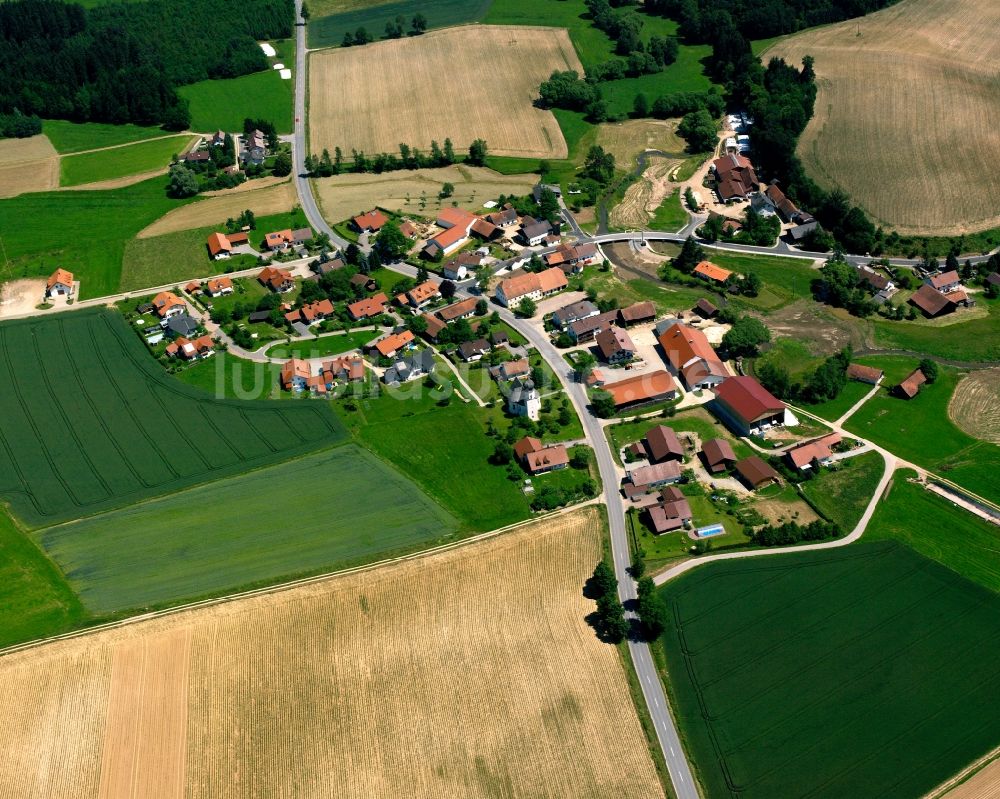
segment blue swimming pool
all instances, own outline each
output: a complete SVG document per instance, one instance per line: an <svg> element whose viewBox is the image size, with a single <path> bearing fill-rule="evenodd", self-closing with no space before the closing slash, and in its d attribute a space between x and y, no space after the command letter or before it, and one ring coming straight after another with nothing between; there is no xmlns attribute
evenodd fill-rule
<svg viewBox="0 0 1000 799"><path fill-rule="evenodd" d="M696 529L695 534L698 538L704 538L724 534L725 530L723 524L718 523L716 524L710 525Z"/></svg>

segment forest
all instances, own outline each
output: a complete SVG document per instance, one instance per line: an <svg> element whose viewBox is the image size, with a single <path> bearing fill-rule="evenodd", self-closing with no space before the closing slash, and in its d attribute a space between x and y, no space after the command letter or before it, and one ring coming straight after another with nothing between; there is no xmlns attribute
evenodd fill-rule
<svg viewBox="0 0 1000 799"><path fill-rule="evenodd" d="M17 111L30 116L111 123L160 124L169 129L185 129L190 122L187 107L174 88L206 79L233 77L265 69L268 65L257 41L291 36L294 11L293 0L244 0L237 4L222 0L150 0L140 3L113 3L89 9L59 0L16 0L0 4L0 46L5 56L0 62L0 115Z"/></svg>

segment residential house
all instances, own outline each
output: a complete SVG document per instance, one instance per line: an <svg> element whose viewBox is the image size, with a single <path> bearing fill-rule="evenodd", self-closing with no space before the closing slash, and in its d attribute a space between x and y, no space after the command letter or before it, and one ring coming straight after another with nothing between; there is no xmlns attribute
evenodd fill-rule
<svg viewBox="0 0 1000 799"><path fill-rule="evenodd" d="M894 389L898 395L906 399L912 399L919 393L921 386L927 382L927 378L919 368L915 370Z"/></svg>
<svg viewBox="0 0 1000 799"><path fill-rule="evenodd" d="M421 314L421 318L425 320L426 324L426 328L423 334L425 338L436 343L440 334L448 325L432 313Z"/></svg>
<svg viewBox="0 0 1000 799"><path fill-rule="evenodd" d="M399 226L400 232L407 238L412 240L416 238L418 234L418 228L409 220L404 220Z"/></svg>
<svg viewBox="0 0 1000 799"><path fill-rule="evenodd" d="M724 156L712 162L712 169L716 178L718 195L723 202L728 202L732 200L746 200L751 193L758 191L759 187L759 182L751 161L744 156L734 153Z"/></svg>
<svg viewBox="0 0 1000 799"><path fill-rule="evenodd" d="M361 288L366 292L375 292L378 288L378 283L367 275L359 273L352 276L349 281L351 285Z"/></svg>
<svg viewBox="0 0 1000 799"><path fill-rule="evenodd" d="M569 285L566 276L559 268L550 268L537 273L526 273L508 278L502 281L496 290L496 299L505 307L512 308L525 298L536 300L548 296L564 289Z"/></svg>
<svg viewBox="0 0 1000 799"><path fill-rule="evenodd" d="M373 347L382 357L389 358L393 358L401 351L405 349L412 349L414 346L414 336L412 332L407 329L399 333L394 333L384 337L376 342Z"/></svg>
<svg viewBox="0 0 1000 799"><path fill-rule="evenodd" d="M517 460L523 462L527 455L533 452L540 451L543 447L542 442L536 437L526 436L514 443L513 448L514 455Z"/></svg>
<svg viewBox="0 0 1000 799"><path fill-rule="evenodd" d="M74 277L73 273L61 268L57 268L49 277L46 284L46 296L50 297L59 296L69 297L73 294Z"/></svg>
<svg viewBox="0 0 1000 799"><path fill-rule="evenodd" d="M351 221L355 229L361 233L376 233L389 221L389 217L381 211L377 209L373 209L363 214L353 217Z"/></svg>
<svg viewBox="0 0 1000 799"><path fill-rule="evenodd" d="M526 357L514 360L508 361L502 363L491 370L492 374L497 381L507 382L516 379L529 377L531 371L530 362Z"/></svg>
<svg viewBox="0 0 1000 799"><path fill-rule="evenodd" d="M290 248L294 242L293 230L289 229L266 233L264 239L264 248L269 251L274 252L284 251Z"/></svg>
<svg viewBox="0 0 1000 799"><path fill-rule="evenodd" d="M891 292L895 289L895 285L890 279L871 268L862 264L858 269L859 278L866 283L876 292Z"/></svg>
<svg viewBox="0 0 1000 799"><path fill-rule="evenodd" d="M709 319L713 318L718 314L719 310L715 305L705 298L701 298L695 305L693 310L704 319Z"/></svg>
<svg viewBox="0 0 1000 799"><path fill-rule="evenodd" d="M714 388L715 399L712 404L714 412L739 435L758 435L772 427L784 425L786 410L785 404L776 398L754 378L749 376L730 377Z"/></svg>
<svg viewBox="0 0 1000 799"><path fill-rule="evenodd" d="M222 260L230 258L234 248L227 235L220 232L212 232L207 238L207 246L211 260Z"/></svg>
<svg viewBox="0 0 1000 799"><path fill-rule="evenodd" d="M341 258L335 258L324 261L322 257L312 263L311 267L316 274L322 276L345 268L349 265Z"/></svg>
<svg viewBox="0 0 1000 799"><path fill-rule="evenodd" d="M729 375L703 331L678 323L673 323L658 336L658 341L673 373L681 378L689 390L713 388L727 379Z"/></svg>
<svg viewBox="0 0 1000 799"><path fill-rule="evenodd" d="M578 245L562 244L558 245L555 251L544 255L544 261L548 266L561 268L567 274L576 274L583 271L585 266L594 262L598 255L597 245L592 243L586 243Z"/></svg>
<svg viewBox="0 0 1000 799"><path fill-rule="evenodd" d="M725 471L737 460L731 445L726 439L711 439L704 442L702 446L701 454L704 465L710 473L715 474Z"/></svg>
<svg viewBox="0 0 1000 799"><path fill-rule="evenodd" d="M445 264L442 268L442 274L447 280L458 281L464 280L483 263L484 257L479 254L462 252L454 259Z"/></svg>
<svg viewBox="0 0 1000 799"><path fill-rule="evenodd" d="M543 191L547 190L552 192L556 198L562 197L561 187L558 183L554 184L545 184L540 182L532 188L533 197L536 203L540 203Z"/></svg>
<svg viewBox="0 0 1000 799"><path fill-rule="evenodd" d="M929 277L925 279L924 284L930 286L943 294L948 294L962 287L961 279L958 272L954 270L950 270Z"/></svg>
<svg viewBox="0 0 1000 799"><path fill-rule="evenodd" d="M986 284L1000 287L1000 272L993 272L986 277Z"/></svg>
<svg viewBox="0 0 1000 799"><path fill-rule="evenodd" d="M396 296L395 301L400 305L406 305L419 310L434 300L440 297L439 285L430 280L421 283L409 290Z"/></svg>
<svg viewBox="0 0 1000 799"><path fill-rule="evenodd" d="M649 322L654 320L656 316L656 308L654 303L650 301L641 301L618 310L618 318L619 324L623 327L629 327L633 325Z"/></svg>
<svg viewBox="0 0 1000 799"><path fill-rule="evenodd" d="M514 416L524 416L533 421L538 421L541 410L541 401L539 393L530 379L515 379L507 398L507 411Z"/></svg>
<svg viewBox="0 0 1000 799"><path fill-rule="evenodd" d="M311 228L307 227L304 227L291 230L292 238L292 244L296 246L302 246L313 238L313 232Z"/></svg>
<svg viewBox="0 0 1000 799"><path fill-rule="evenodd" d="M652 528L655 534L661 534L684 528L692 523L692 514L689 501L676 486L669 485L660 492L659 501L647 507L646 511Z"/></svg>
<svg viewBox="0 0 1000 799"><path fill-rule="evenodd" d="M473 316L475 312L478 300L474 297L471 297L451 304L437 310L437 314L440 319L446 323Z"/></svg>
<svg viewBox="0 0 1000 799"><path fill-rule="evenodd" d="M387 311L388 297L381 292L371 297L364 298L348 305L347 308L348 313L352 320L357 321L374 317L380 316Z"/></svg>
<svg viewBox="0 0 1000 799"><path fill-rule="evenodd" d="M582 300L562 307L553 312L552 317L553 324L560 329L564 329L572 323L599 315L600 311L595 304L587 300Z"/></svg>
<svg viewBox="0 0 1000 799"><path fill-rule="evenodd" d="M279 267L267 266L258 274L257 279L261 284L272 291L279 293L284 293L293 290L295 286L294 280L290 272Z"/></svg>
<svg viewBox="0 0 1000 799"><path fill-rule="evenodd" d="M211 161L211 154L206 150L193 150L180 156L180 160L187 164L205 164Z"/></svg>
<svg viewBox="0 0 1000 799"><path fill-rule="evenodd" d="M615 404L616 409L620 410L650 403L675 399L678 392L674 381L670 374L663 370L659 370L646 374L633 376L621 381L605 384L601 389L611 394Z"/></svg>
<svg viewBox="0 0 1000 799"><path fill-rule="evenodd" d="M211 146L216 147L225 145L225 139L226 135L224 131L218 129L213 135L211 141Z"/></svg>
<svg viewBox="0 0 1000 799"><path fill-rule="evenodd" d="M649 430L644 439L645 451L650 461L656 463L668 460L684 461L684 449L676 433L672 428L662 425L657 425Z"/></svg>
<svg viewBox="0 0 1000 799"><path fill-rule="evenodd" d="M822 437L796 445L785 452L785 456L792 467L800 471L804 471L813 468L814 463L823 466L829 465L832 461L834 453L833 447L842 442L840 434L834 432Z"/></svg>
<svg viewBox="0 0 1000 799"><path fill-rule="evenodd" d="M930 318L949 313L955 310L956 304L946 295L929 284L924 284L910 296L908 301Z"/></svg>
<svg viewBox="0 0 1000 799"><path fill-rule="evenodd" d="M190 316L185 312L172 315L166 319L161 325L170 338L184 337L188 338L194 335L198 329L198 323Z"/></svg>
<svg viewBox="0 0 1000 799"><path fill-rule="evenodd" d="M709 261L702 261L697 264L692 273L696 277L722 285L734 274L731 271L724 269Z"/></svg>
<svg viewBox="0 0 1000 799"><path fill-rule="evenodd" d="M780 476L772 467L755 454L735 462L734 469L739 478L751 489L756 490L768 485L780 483Z"/></svg>
<svg viewBox="0 0 1000 799"><path fill-rule="evenodd" d="M234 290L234 286L232 281L229 277L210 278L206 283L206 291L210 297L215 297L233 294Z"/></svg>
<svg viewBox="0 0 1000 799"><path fill-rule="evenodd" d="M160 318L165 320L180 314L186 314L187 310L187 306L181 298L169 291L164 291L157 294L153 299L151 303L155 311Z"/></svg>
<svg viewBox="0 0 1000 799"><path fill-rule="evenodd" d="M491 331L489 338L490 343L494 348L503 347L507 347L510 343L509 335L506 331L498 329Z"/></svg>
<svg viewBox="0 0 1000 799"><path fill-rule="evenodd" d="M211 335L206 334L194 340L190 340L182 336L169 343L165 350L166 354L171 357L179 357L187 360L202 359L212 356L215 351L215 343Z"/></svg>
<svg viewBox="0 0 1000 799"><path fill-rule="evenodd" d="M501 210L492 212L485 215L485 219L496 227L503 228L508 228L517 225L518 221L518 215L516 210L510 203L506 203Z"/></svg>
<svg viewBox="0 0 1000 799"><path fill-rule="evenodd" d="M883 378L884 374L882 370L873 367L855 363L850 363L846 370L846 376L850 379L860 382L868 383L872 385L877 385Z"/></svg>
<svg viewBox="0 0 1000 799"><path fill-rule="evenodd" d="M790 200L778 186L776 182L772 181L765 190L762 196L766 199L767 203L771 209L779 215L784 222L794 222L799 220L802 214L798 207Z"/></svg>
<svg viewBox="0 0 1000 799"><path fill-rule="evenodd" d="M365 364L361 355L354 354L340 356L322 364L322 372L327 386L334 381L340 380L350 382L358 382L363 380L365 375Z"/></svg>
<svg viewBox="0 0 1000 799"><path fill-rule="evenodd" d="M397 385L417 379L433 372L435 368L435 364L433 351L429 349L424 349L418 352L409 352L395 361L385 372L382 379L388 385Z"/></svg>
<svg viewBox="0 0 1000 799"><path fill-rule="evenodd" d="M478 220L477 216L463 209L455 208L444 208L439 213L435 223L444 230L429 240L422 251L424 255L431 258L447 256L465 244L468 239L472 226Z"/></svg>
<svg viewBox="0 0 1000 799"><path fill-rule="evenodd" d="M484 355L490 351L490 344L484 339L480 338L472 341L463 342L458 349L459 354L463 361L468 362L473 362L481 360Z"/></svg>
<svg viewBox="0 0 1000 799"><path fill-rule="evenodd" d="M537 221L529 217L525 217L520 230L519 236L523 243L529 246L536 246L542 242L552 231L551 225L546 221Z"/></svg>
<svg viewBox="0 0 1000 799"><path fill-rule="evenodd" d="M202 293L202 284L198 281L191 281L185 285L183 291L190 295L197 295Z"/></svg>
<svg viewBox="0 0 1000 799"><path fill-rule="evenodd" d="M310 378L312 377L308 362L302 359L292 358L284 363L281 368L280 377L281 386L285 390L299 392L304 390L308 387Z"/></svg>
<svg viewBox="0 0 1000 799"><path fill-rule="evenodd" d="M310 326L326 319L334 315L335 310L333 305L329 299L324 299L303 305L300 309L293 310L285 314L286 321L290 324L300 323Z"/></svg>
<svg viewBox="0 0 1000 799"><path fill-rule="evenodd" d="M541 448L527 453L523 458L523 462L526 469L530 474L535 475L566 468L569 464L569 456L566 448L562 443Z"/></svg>
<svg viewBox="0 0 1000 799"><path fill-rule="evenodd" d="M641 466L627 470L627 480L635 487L646 490L660 486L680 481L682 474L681 464L673 459L659 463Z"/></svg>
<svg viewBox="0 0 1000 799"><path fill-rule="evenodd" d="M619 327L611 326L596 336L597 349L601 359L608 364L618 364L628 362L635 357L636 350L635 346L627 332Z"/></svg>

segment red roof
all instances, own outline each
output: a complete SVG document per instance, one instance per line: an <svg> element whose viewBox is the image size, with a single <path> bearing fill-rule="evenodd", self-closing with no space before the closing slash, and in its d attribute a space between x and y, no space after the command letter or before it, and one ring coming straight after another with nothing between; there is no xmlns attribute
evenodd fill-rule
<svg viewBox="0 0 1000 799"><path fill-rule="evenodd" d="M875 384L883 377L883 371L874 367L864 365L856 363L852 363L847 366L846 374L848 378L868 383Z"/></svg>
<svg viewBox="0 0 1000 799"><path fill-rule="evenodd" d="M661 461L669 458L682 459L684 454L684 450L675 431L671 428L661 425L649 429L646 435L646 448L652 461Z"/></svg>
<svg viewBox="0 0 1000 799"><path fill-rule="evenodd" d="M929 285L925 284L912 294L909 301L929 316L935 316L949 308L952 304L948 297L936 289Z"/></svg>
<svg viewBox="0 0 1000 799"><path fill-rule="evenodd" d="M513 450L518 460L524 460L527 455L533 452L539 451L542 447L542 442L538 439L530 436L526 436L513 444Z"/></svg>
<svg viewBox="0 0 1000 799"><path fill-rule="evenodd" d="M717 399L721 401L744 421L749 422L784 411L786 406L768 391L755 379L749 376L736 376L728 378L714 389Z"/></svg>
<svg viewBox="0 0 1000 799"><path fill-rule="evenodd" d="M676 393L676 385L670 374L663 370L659 370L648 374L634 376L618 382L604 385L603 390L609 392L613 397L616 407L637 403L669 398Z"/></svg>
<svg viewBox="0 0 1000 799"><path fill-rule="evenodd" d="M207 239L207 245L210 253L213 257L223 252L231 252L232 247L227 236L220 232L212 232Z"/></svg>
<svg viewBox="0 0 1000 799"><path fill-rule="evenodd" d="M923 372L918 368L907 377L898 387L899 391L909 398L916 396L921 386L925 383L927 379Z"/></svg>
<svg viewBox="0 0 1000 799"><path fill-rule="evenodd" d="M374 209L366 213L355 217L352 220L359 230L364 231L368 230L373 231L377 231L389 221L388 216L377 209Z"/></svg>
<svg viewBox="0 0 1000 799"><path fill-rule="evenodd" d="M726 462L731 462L736 460L735 454L730 443L723 439L711 439L703 443L702 450L706 463L711 471L719 471L725 467Z"/></svg>
<svg viewBox="0 0 1000 799"><path fill-rule="evenodd" d="M381 292L371 297L365 298L348 305L347 308L349 315L356 320L379 315L385 312L388 299L386 295Z"/></svg>
<svg viewBox="0 0 1000 799"><path fill-rule="evenodd" d="M780 477L775 470L758 456L754 455L734 463L734 468L737 472L747 483L756 488L766 483L780 481Z"/></svg>

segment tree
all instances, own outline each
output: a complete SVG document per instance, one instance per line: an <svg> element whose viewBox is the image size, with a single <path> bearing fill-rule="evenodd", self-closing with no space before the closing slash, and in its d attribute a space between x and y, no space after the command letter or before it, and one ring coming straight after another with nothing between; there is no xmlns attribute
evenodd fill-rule
<svg viewBox="0 0 1000 799"><path fill-rule="evenodd" d="M415 35L420 35L427 31L428 23L426 18L422 13L418 13L413 16L411 26L412 33Z"/></svg>
<svg viewBox="0 0 1000 799"><path fill-rule="evenodd" d="M591 404L595 415L601 418L610 418L615 414L616 407L613 395L606 391L601 390L593 392L591 399Z"/></svg>
<svg viewBox="0 0 1000 799"><path fill-rule="evenodd" d="M401 232L398 222L391 220L382 226L376 239L373 251L378 252L383 262L390 262L398 260L406 253L410 244L409 239Z"/></svg>
<svg viewBox="0 0 1000 799"><path fill-rule="evenodd" d="M450 300L455 294L457 288L455 282L445 279L439 286L439 291L444 299Z"/></svg>
<svg viewBox="0 0 1000 799"><path fill-rule="evenodd" d="M606 561L602 560L598 562L592 575L588 580L585 589L585 595L589 598L596 599L602 596L613 593L617 594L618 583L613 571L609 564Z"/></svg>
<svg viewBox="0 0 1000 799"><path fill-rule="evenodd" d="M534 316L537 311L537 304L530 297L526 297L521 300L516 309L517 315L526 318L530 318Z"/></svg>
<svg viewBox="0 0 1000 799"><path fill-rule="evenodd" d="M445 163L449 165L455 163L455 154L453 142L449 137L444 140L444 146L443 155Z"/></svg>
<svg viewBox="0 0 1000 799"><path fill-rule="evenodd" d="M351 265L358 265L359 263L362 252L356 243L350 242L347 246L344 252L344 257L346 262Z"/></svg>
<svg viewBox="0 0 1000 799"><path fill-rule="evenodd" d="M510 463L514 457L513 448L505 441L501 440L496 443L493 452L489 459L492 464L497 465L504 465Z"/></svg>
<svg viewBox="0 0 1000 799"><path fill-rule="evenodd" d="M440 199L445 199L453 196L454 192L454 186L451 182L446 182L442 184L442 185L438 195Z"/></svg>
<svg viewBox="0 0 1000 799"><path fill-rule="evenodd" d="M928 384L932 384L937 380L939 372L938 364L934 361L928 358L923 358L919 363L919 370L925 375Z"/></svg>
<svg viewBox="0 0 1000 799"><path fill-rule="evenodd" d="M704 110L697 110L685 115L677 129L677 134L687 142L686 150L690 153L701 153L714 149L717 139L717 124L708 111Z"/></svg>
<svg viewBox="0 0 1000 799"><path fill-rule="evenodd" d="M468 156L466 160L470 165L479 166L484 166L485 164L488 151L486 141L482 139L475 139L469 147L468 152Z"/></svg>
<svg viewBox="0 0 1000 799"><path fill-rule="evenodd" d="M492 278L492 271L488 265L484 265L477 268L475 272L476 283L479 290L484 293L488 290L489 284Z"/></svg>
<svg viewBox="0 0 1000 799"><path fill-rule="evenodd" d="M585 449L575 449L570 459L570 466L575 469L582 470L588 468L589 464L589 459ZM560 425L565 426L571 422L571 415L567 406L563 405L561 409L560 414ZM566 413L567 420L564 424L562 421L562 413Z"/></svg>
<svg viewBox="0 0 1000 799"><path fill-rule="evenodd" d="M182 164L177 164L171 167L170 166L167 193L170 197L177 198L185 198L195 196L199 191L199 184L197 176L195 172Z"/></svg>
<svg viewBox="0 0 1000 799"><path fill-rule="evenodd" d="M417 270L415 278L417 283L421 283L425 282L429 279L429 275L428 270L422 265L417 268Z"/></svg>
<svg viewBox="0 0 1000 799"><path fill-rule="evenodd" d="M371 35L364 26L359 26L354 35L354 44L359 45L363 45L369 43L372 39Z"/></svg>
<svg viewBox="0 0 1000 799"><path fill-rule="evenodd" d="M645 94L639 92L635 97L633 104L633 112L632 116L636 118L644 118L649 116L650 112L649 102Z"/></svg>
<svg viewBox="0 0 1000 799"><path fill-rule="evenodd" d="M737 356L754 356L758 353L760 344L769 342L771 338L770 332L761 321L753 317L745 316L737 320L723 337L722 344L730 354Z"/></svg>
<svg viewBox="0 0 1000 799"><path fill-rule="evenodd" d="M475 316L485 316L488 310L488 302L484 299L478 299L475 308Z"/></svg>
<svg viewBox="0 0 1000 799"><path fill-rule="evenodd" d="M648 640L654 640L660 636L666 628L668 617L667 607L656 590L655 584L652 578L648 576L643 576L638 580L637 593L637 612L644 637Z"/></svg>
<svg viewBox="0 0 1000 799"><path fill-rule="evenodd" d="M756 367L756 375L761 384L776 397L780 399L791 399L793 394L791 377L787 368L782 365L766 361Z"/></svg>
<svg viewBox="0 0 1000 799"><path fill-rule="evenodd" d="M292 159L290 154L286 152L281 152L276 156L273 167L273 175L279 177L284 177L290 174L292 170Z"/></svg>
<svg viewBox="0 0 1000 799"><path fill-rule="evenodd" d="M602 184L610 183L614 175L616 164L614 154L607 152L601 145L593 145L589 149L585 159L582 174Z"/></svg>
<svg viewBox="0 0 1000 799"><path fill-rule="evenodd" d="M576 355L575 366L576 372L578 379L582 382L588 378L595 368L597 361L596 357L590 351L582 351Z"/></svg>
<svg viewBox="0 0 1000 799"><path fill-rule="evenodd" d="M698 263L704 260L704 250L693 236L689 236L685 241L679 253L671 262L672 267L685 274L690 274L694 269Z"/></svg>

